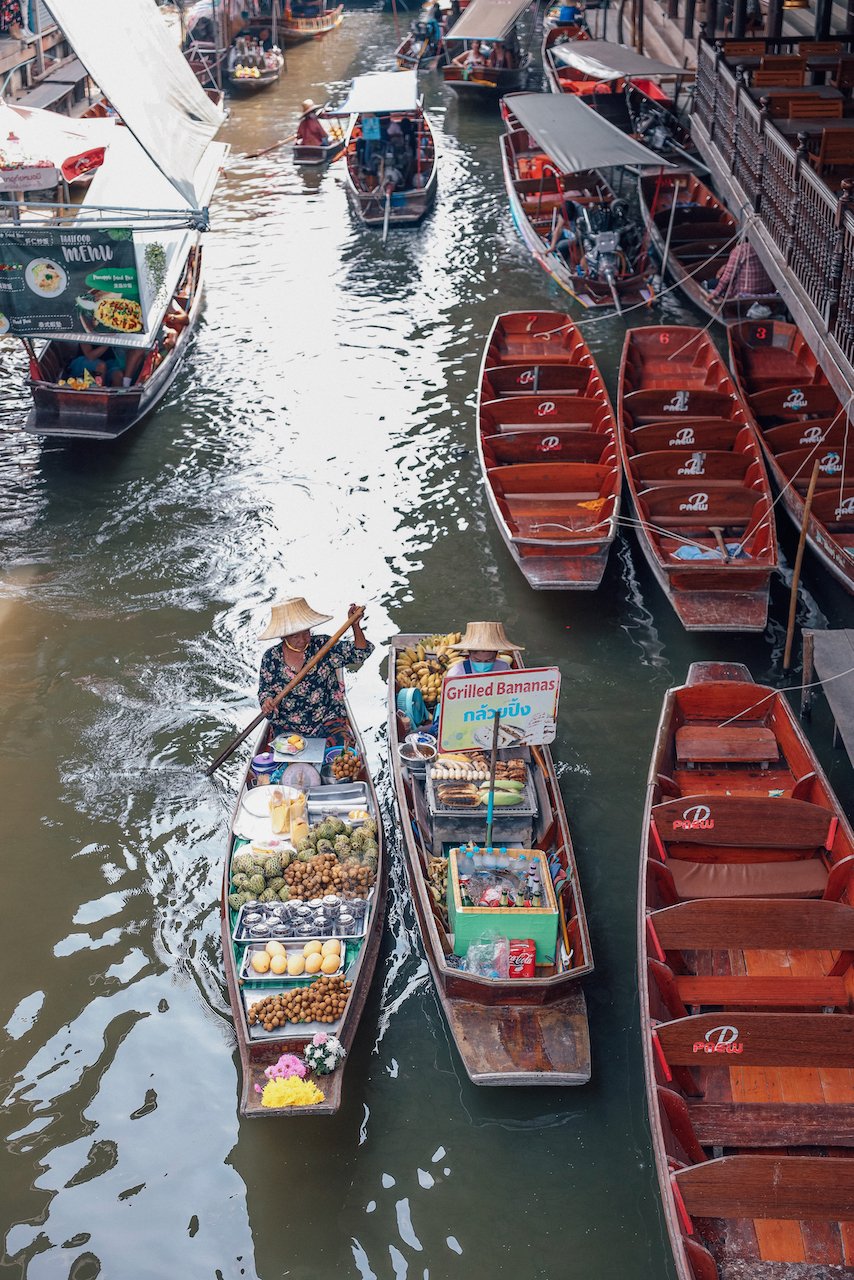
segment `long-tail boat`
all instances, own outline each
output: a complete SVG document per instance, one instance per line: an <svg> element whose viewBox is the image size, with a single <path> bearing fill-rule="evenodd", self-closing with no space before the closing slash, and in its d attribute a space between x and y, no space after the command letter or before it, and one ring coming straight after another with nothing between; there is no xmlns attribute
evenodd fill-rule
<svg viewBox="0 0 854 1280"><path fill-rule="evenodd" d="M442 67L442 76L449 88L464 102L493 104L504 95L524 89L527 84L531 61L530 52L521 50L516 35L516 25L530 0L472 0L447 33L444 44L461 48L462 53ZM500 65L497 57L501 53Z"/></svg>
<svg viewBox="0 0 854 1280"><path fill-rule="evenodd" d="M622 474L613 409L599 369L578 328L567 314L545 311L507 313L496 318L483 356L478 401L478 449L490 508L504 542L530 585L539 589L594 590L601 581L619 515Z"/></svg>
<svg viewBox="0 0 854 1280"><path fill-rule="evenodd" d="M435 146L431 127L418 92L416 72L409 72L374 73L355 78L343 110L353 117L346 150L346 189L351 206L365 225L383 227L418 224L435 203L438 181ZM393 122L397 128L394 146L389 130ZM392 189L388 178L393 172L399 179Z"/></svg>
<svg viewBox="0 0 854 1280"><path fill-rule="evenodd" d="M743 322L729 327L730 365L760 439L771 476L780 492L783 505L798 529L802 528L806 493L815 463L819 462L819 474L807 529L807 540L813 551L848 591L854 593L854 437L847 414L802 335L794 325L775 319Z"/></svg>
<svg viewBox="0 0 854 1280"><path fill-rule="evenodd" d="M702 330L679 326L656 326L628 331L621 361L618 415L619 434L627 483L635 511L638 540L650 566L686 630L763 631L767 620L770 578L779 563L770 486L756 434L724 364L712 342Z"/></svg>
<svg viewBox="0 0 854 1280"><path fill-rule="evenodd" d="M736 219L708 187L690 172L668 173L642 174L638 181L639 202L651 245L663 267L665 277L675 282L693 303L714 319L730 323L743 317L751 306L758 303L775 311L781 311L784 304L777 293L747 294L716 299L707 285L721 275L731 251L739 244L739 229Z"/></svg>
<svg viewBox="0 0 854 1280"><path fill-rule="evenodd" d="M685 685L667 693L649 772L641 851L638 928L640 1011L649 1121L661 1198L678 1280L826 1280L851 1274L854 1251L854 834L782 691L757 685L741 664L695 663Z"/></svg>
<svg viewBox="0 0 854 1280"><path fill-rule="evenodd" d="M278 47L264 52L258 44L250 44L245 40L237 39L229 50L225 74L225 83L230 93L242 96L250 95L270 88L280 80L285 68L285 60Z"/></svg>
<svg viewBox="0 0 854 1280"><path fill-rule="evenodd" d="M377 961L385 911L387 868L380 811L361 738L348 706L349 729L348 738L359 759L359 769L346 786L335 785L334 779L302 793L307 799L307 822L314 824L337 815L349 833L359 828L346 818L353 810L368 813L376 826L377 861L361 923L329 929L315 936L319 942L338 936L342 950L342 965L337 977L351 984L343 1014L328 1024L290 1022L268 1030L250 1011L259 1001L309 988L313 980L309 975L276 977L271 971L258 975L251 966L253 951L266 949L264 938L280 939L287 951L301 956L305 943L293 922L297 911L268 902L266 920L272 920L271 910L280 913L270 932L256 940L246 916L258 910L258 903L232 908L236 856L268 847L277 852L272 825L261 816L265 793L274 794L276 786L255 786L251 760L246 769L231 820L221 899L221 931L225 973L242 1070L240 1113L245 1116L333 1115L340 1107L346 1062L314 1081L324 1094L324 1101L308 1106L273 1108L262 1105L261 1092L266 1082L265 1073L285 1052L299 1055L319 1030L337 1037L348 1054L352 1046ZM259 736L253 755L272 752L269 725ZM304 767L297 758L282 757L284 767Z"/></svg>
<svg viewBox="0 0 854 1280"><path fill-rule="evenodd" d="M685 69L658 61L625 46L602 40L566 41L549 38L549 32L543 43L543 70L551 93L579 95L594 110L621 130L643 142L655 151L668 156L694 156L696 149L690 131L677 114L678 89ZM662 81L675 80L676 87L672 95L665 88Z"/></svg>
<svg viewBox="0 0 854 1280"><path fill-rule="evenodd" d="M67 366L77 351L76 344L51 339L40 352L31 348L28 384L34 403L24 424L25 431L44 437L113 440L141 423L160 403L174 382L190 344L200 315L203 299L202 246L196 243L187 262L183 284L188 296L185 308L188 322L178 331L174 346L166 347L161 339L148 351L134 382L128 388L93 384L82 390L68 385ZM105 334L100 334L94 341L105 341Z"/></svg>
<svg viewBox="0 0 854 1280"><path fill-rule="evenodd" d="M503 978L464 969L466 950L451 927L449 912L466 904L455 867L450 867L453 847L485 842L486 815L444 801L429 763L420 773L406 766L400 757L410 725L397 713L398 667L407 651L416 652L423 636L399 635L393 638L389 677L389 745L410 889L425 953L448 1027L470 1080L479 1085L579 1085L588 1081L591 1073L589 1033L585 999L580 980L594 968L588 930L565 808L548 748L514 747L512 756L523 763L529 818L513 818L513 836L493 838L509 845L514 838L540 861L546 903L560 915L557 949L552 946L548 963L538 955L534 975ZM502 926L525 938L532 918L519 908L517 924ZM440 671L427 644L426 655Z"/></svg>
<svg viewBox="0 0 854 1280"><path fill-rule="evenodd" d="M344 11L343 3L328 8L325 0L319 0L319 3L301 5L299 13L294 10L293 4L286 5L283 17L280 22L280 33L283 45L289 47L320 38L339 27L343 21Z"/></svg>
<svg viewBox="0 0 854 1280"><path fill-rule="evenodd" d="M347 142L346 129L346 117L339 112L325 108L321 108L314 113L327 129L327 141L322 145L312 145L295 141L293 148L293 160L296 165L310 167L322 166L337 158L343 150Z"/></svg>
<svg viewBox="0 0 854 1280"><path fill-rule="evenodd" d="M651 265L640 268L641 230L600 172L600 167L631 164L660 164L660 158L588 109L580 99L527 93L510 95L502 104L507 130L500 140L503 172L515 226L540 266L568 293L585 306L627 306L654 300Z"/></svg>

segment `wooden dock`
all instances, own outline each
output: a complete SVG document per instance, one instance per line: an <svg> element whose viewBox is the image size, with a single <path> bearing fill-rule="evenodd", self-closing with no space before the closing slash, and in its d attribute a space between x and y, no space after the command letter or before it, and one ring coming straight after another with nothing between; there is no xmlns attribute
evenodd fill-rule
<svg viewBox="0 0 854 1280"><path fill-rule="evenodd" d="M834 721L834 746L840 737L850 759L854 765L854 630L837 629L831 630L808 630L803 631L803 684L808 687L817 676L823 687ZM802 690L801 715L808 714L815 691L806 687Z"/></svg>

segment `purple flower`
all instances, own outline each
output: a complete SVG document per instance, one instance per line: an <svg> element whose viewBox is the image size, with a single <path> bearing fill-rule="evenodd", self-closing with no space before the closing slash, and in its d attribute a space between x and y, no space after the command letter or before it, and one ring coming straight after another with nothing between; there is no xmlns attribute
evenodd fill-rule
<svg viewBox="0 0 854 1280"><path fill-rule="evenodd" d="M320 1032L313 1036L312 1045L319 1047L324 1045L327 1043L328 1037L327 1033Z"/></svg>

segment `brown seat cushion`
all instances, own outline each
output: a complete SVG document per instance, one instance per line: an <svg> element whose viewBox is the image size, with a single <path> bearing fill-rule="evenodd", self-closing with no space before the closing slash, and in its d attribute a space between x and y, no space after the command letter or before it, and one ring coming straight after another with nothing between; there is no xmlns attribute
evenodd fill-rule
<svg viewBox="0 0 854 1280"><path fill-rule="evenodd" d="M666 864L672 875L677 894L681 900L700 898L737 897L784 898L822 898L827 880L827 872L821 860L816 858L787 862L741 863L699 863L672 859Z"/></svg>

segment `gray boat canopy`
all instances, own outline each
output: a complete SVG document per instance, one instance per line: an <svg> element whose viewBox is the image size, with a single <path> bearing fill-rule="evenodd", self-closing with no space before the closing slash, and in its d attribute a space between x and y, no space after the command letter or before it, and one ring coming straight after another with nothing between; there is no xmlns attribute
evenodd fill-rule
<svg viewBox="0 0 854 1280"><path fill-rule="evenodd" d="M387 112L411 112L418 109L420 98L416 72L412 70L370 73L354 78L347 99L340 109L341 113L356 115L361 113L372 114Z"/></svg>
<svg viewBox="0 0 854 1280"><path fill-rule="evenodd" d="M657 154L630 137L599 115L580 98L574 95L519 93L506 96L503 101L522 126L562 172L567 173L625 165L639 165L670 169L674 167Z"/></svg>
<svg viewBox="0 0 854 1280"><path fill-rule="evenodd" d="M515 25L521 15L530 4L532 0L472 0L459 19L446 35L445 40L476 40L501 41Z"/></svg>
<svg viewBox="0 0 854 1280"><path fill-rule="evenodd" d="M640 76L651 78L685 74L685 68L661 62L640 54L630 47L606 41L591 40L587 41L570 41L552 46L551 52L555 62L571 67L587 75L603 80L613 80L626 76Z"/></svg>

